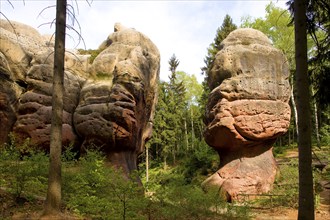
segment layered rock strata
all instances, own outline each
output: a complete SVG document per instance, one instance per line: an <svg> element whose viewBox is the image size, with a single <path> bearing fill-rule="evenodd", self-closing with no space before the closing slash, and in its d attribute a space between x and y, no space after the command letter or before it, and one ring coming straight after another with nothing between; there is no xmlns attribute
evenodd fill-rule
<svg viewBox="0 0 330 220"><path fill-rule="evenodd" d="M233 30L221 44L221 49L217 54L208 78L208 85L212 91L209 96L206 114L206 128L204 135L206 142L217 151L220 157L220 167L217 172L204 181L203 186L217 186L229 201L237 199L244 194L258 194L268 192L272 187L275 178L277 167L272 152L272 147L277 138L286 133L289 126L291 109L288 103L290 95L290 86L288 80L289 74L288 63L282 52L273 47L269 39L262 32L248 28Z"/></svg>
<svg viewBox="0 0 330 220"><path fill-rule="evenodd" d="M124 170L126 176L137 167L137 156L143 151L145 142L150 138L157 96L157 82L159 74L160 57L158 49L149 38L134 29L126 28L119 24L115 24L115 31L101 45L99 49L100 52L92 63L88 55L82 55L77 51L68 51L65 56L65 64L63 126L62 142L64 147L72 144L82 151L95 147L105 152L111 164ZM23 141L29 138L32 145L42 149L49 150L49 145L51 121L53 62L53 43L47 38L42 36L33 28L17 22L0 20L0 123L0 144L7 142L9 133L13 132L18 140Z"/></svg>

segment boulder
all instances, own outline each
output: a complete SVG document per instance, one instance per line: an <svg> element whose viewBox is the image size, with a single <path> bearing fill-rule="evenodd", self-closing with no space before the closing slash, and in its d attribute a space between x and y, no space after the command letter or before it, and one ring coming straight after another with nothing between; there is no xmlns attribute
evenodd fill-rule
<svg viewBox="0 0 330 220"><path fill-rule="evenodd" d="M121 167L127 173L137 168L137 157L143 150L144 144L151 134L153 116L155 109L160 58L158 50L154 44L144 35L133 29L125 28L115 28L115 32L107 38L107 42L111 42L107 46L95 59L92 65L91 70L94 77L86 82L83 86L80 93L79 103L75 111L73 120L77 133L83 141L82 148L86 149L94 145L101 146L115 166Z"/></svg>
<svg viewBox="0 0 330 220"><path fill-rule="evenodd" d="M127 178L131 171L137 169L137 156L143 152L145 142L150 138L157 96L157 87L160 65L160 56L157 48L148 37L132 28L127 28L117 23L112 34L101 44L98 56L91 63L88 55L81 55L76 50L66 51L65 58L63 127L62 139L63 147L72 144L82 152L95 147L105 152L110 163L114 166L123 170ZM47 151L49 150L52 102L53 56L53 41L46 36L41 36L35 29L23 24L1 20L0 26L1 30L0 35L1 42L0 49L0 144L6 143L10 131L15 134L19 142L29 138L31 144Z"/></svg>
<svg viewBox="0 0 330 220"><path fill-rule="evenodd" d="M206 142L217 151L220 157L220 169L203 183L204 187L216 185L229 200L238 199L241 194L258 194L268 192L272 187L275 177L277 167L272 152L272 147L277 137L286 133L290 123L290 107L288 103L290 96L290 86L288 80L289 74L288 63L282 52L273 47L269 39L262 32L252 29L245 28L232 31L221 44L221 49L217 54L208 78L208 84L211 90L208 101L205 121L206 127L204 134Z"/></svg>

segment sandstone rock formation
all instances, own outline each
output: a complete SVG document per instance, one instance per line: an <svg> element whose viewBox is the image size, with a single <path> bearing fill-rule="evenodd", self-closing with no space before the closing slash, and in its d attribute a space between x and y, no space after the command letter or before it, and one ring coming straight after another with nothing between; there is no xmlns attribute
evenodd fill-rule
<svg viewBox="0 0 330 220"><path fill-rule="evenodd" d="M287 61L283 54L272 46L270 41L264 34L257 30L245 28L236 30L230 33L221 45L221 49L217 54L209 75L208 84L212 91L209 96L205 122L207 126L204 135L206 142L217 151L220 157L220 170L204 181L203 186L217 186L226 197L228 201L239 198L240 194L258 194L268 192L272 187L275 177L277 167L272 152L272 146L278 137L286 132L289 126L290 118L290 107L288 103L290 95L290 86L288 81L289 73Z"/></svg>
<svg viewBox="0 0 330 220"><path fill-rule="evenodd" d="M91 64L87 55L81 55L76 51L71 51L65 54L65 64L63 128L63 137L62 141L64 146L71 144L83 151L91 147L96 147L104 151L112 165L122 168L127 175L137 167L137 157L143 150L145 141L150 137L157 96L157 82L159 74L160 56L157 48L148 37L133 29L116 24L114 31L101 46L102 51ZM12 132L22 141L29 137L32 144L47 151L49 147L49 143L51 120L51 112L53 61L53 51L52 44L31 27L15 22L10 25L6 20L0 20L0 132L0 145L8 141L8 134Z"/></svg>

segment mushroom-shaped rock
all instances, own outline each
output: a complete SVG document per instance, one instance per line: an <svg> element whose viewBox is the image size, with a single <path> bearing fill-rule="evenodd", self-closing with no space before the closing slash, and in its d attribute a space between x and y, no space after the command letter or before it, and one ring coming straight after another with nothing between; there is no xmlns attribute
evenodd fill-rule
<svg viewBox="0 0 330 220"><path fill-rule="evenodd" d="M95 59L91 67L94 77L86 81L81 90L80 94L79 103L76 109L73 117L75 129L82 141L82 148L87 149L94 145L101 146L103 151L105 151L111 163L115 166L122 168L127 175L137 168L137 157L143 150L144 144L151 134L152 123L157 96L157 81L159 73L160 56L157 48L145 35L131 28L117 28L115 32L108 37L109 44Z"/></svg>
<svg viewBox="0 0 330 220"><path fill-rule="evenodd" d="M272 187L275 178L277 167L272 152L272 146L278 137L286 133L290 122L290 107L288 103L290 95L290 86L288 80L289 74L287 61L282 52L272 46L271 42L262 32L248 28L232 31L221 44L221 49L217 54L208 78L208 85L212 91L209 96L206 113L206 128L204 134L206 142L217 151L220 157L220 169L205 181L202 186L216 185L226 195L228 200L237 199L240 194L258 194L268 192Z"/></svg>

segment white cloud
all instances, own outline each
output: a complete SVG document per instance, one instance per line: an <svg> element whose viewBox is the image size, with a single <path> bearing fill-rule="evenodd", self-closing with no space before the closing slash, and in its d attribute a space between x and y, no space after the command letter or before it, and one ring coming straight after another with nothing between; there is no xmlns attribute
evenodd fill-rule
<svg viewBox="0 0 330 220"><path fill-rule="evenodd" d="M242 17L248 15L255 17L263 17L265 12L265 7L270 1L263 0L255 1L100 1L94 0L90 7L85 1L78 1L79 13L77 17L82 29L82 35L86 43L87 49L97 48L108 35L113 32L113 26L115 22L119 22L128 27L132 27L145 34L156 44L160 51L161 55L161 79L166 80L169 73L168 68L168 60L174 52L180 61L178 70L193 74L201 81L200 69L204 64L204 58L206 54L207 48L214 38L217 29L222 23L224 16L227 14L231 16L235 24L239 25ZM25 5L20 1L12 1L14 9L10 6L8 2L1 0L0 3L1 12L5 14L9 19L18 21L32 26L36 28L41 24L45 22L50 22L55 16L55 8L49 8L41 16L37 17L41 10L47 7L55 4L55 1L45 0L41 1L25 0ZM37 29L42 33L52 33L55 29L49 29L49 26L43 26ZM281 7L285 7L285 1L274 2ZM75 44L69 39L67 46L71 47ZM75 5L75 1L69 2Z"/></svg>

